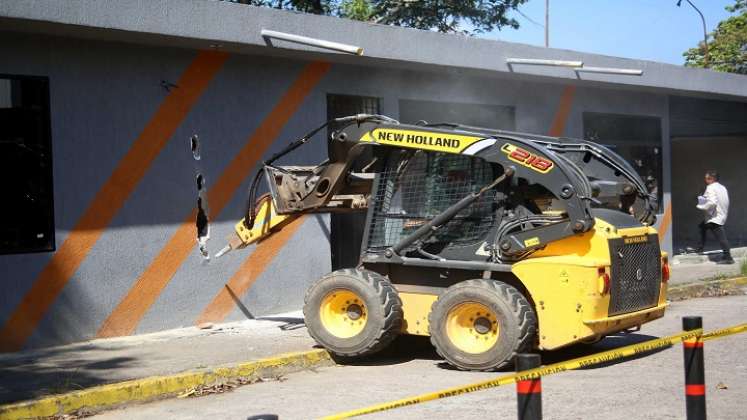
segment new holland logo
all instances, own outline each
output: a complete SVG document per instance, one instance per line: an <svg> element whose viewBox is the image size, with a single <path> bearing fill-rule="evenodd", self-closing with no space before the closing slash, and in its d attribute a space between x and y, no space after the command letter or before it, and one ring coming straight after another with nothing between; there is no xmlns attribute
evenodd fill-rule
<svg viewBox="0 0 747 420"><path fill-rule="evenodd" d="M644 243L648 242L648 238L649 239L647 235L642 235L638 236L626 237L624 239L624 244L633 244Z"/></svg>
<svg viewBox="0 0 747 420"><path fill-rule="evenodd" d="M472 154L495 143L495 139L436 131L416 130L389 128L377 128L363 135L360 141L373 142L400 147L412 148L438 152Z"/></svg>
<svg viewBox="0 0 747 420"><path fill-rule="evenodd" d="M509 159L531 169L544 174L549 172L554 167L554 163L550 160L539 156L519 147L509 143L505 143L500 150L508 155Z"/></svg>

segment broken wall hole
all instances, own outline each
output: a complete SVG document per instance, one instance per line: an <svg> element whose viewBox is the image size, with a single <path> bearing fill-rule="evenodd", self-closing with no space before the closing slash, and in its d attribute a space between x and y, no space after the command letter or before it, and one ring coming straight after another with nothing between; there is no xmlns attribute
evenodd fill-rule
<svg viewBox="0 0 747 420"><path fill-rule="evenodd" d="M194 160L199 161L201 158L201 149L198 135L194 134L196 135L191 136L190 141L190 147Z"/></svg>
<svg viewBox="0 0 747 420"><path fill-rule="evenodd" d="M207 247L207 242L210 237L210 230L208 214L209 212L205 184L205 177L199 172L196 177L196 181L198 194L197 201L197 211L196 220L197 240L200 253L205 260L211 259Z"/></svg>
<svg viewBox="0 0 747 420"><path fill-rule="evenodd" d="M196 179L198 194L201 193L204 187L204 176L201 174L199 172L196 178Z"/></svg>

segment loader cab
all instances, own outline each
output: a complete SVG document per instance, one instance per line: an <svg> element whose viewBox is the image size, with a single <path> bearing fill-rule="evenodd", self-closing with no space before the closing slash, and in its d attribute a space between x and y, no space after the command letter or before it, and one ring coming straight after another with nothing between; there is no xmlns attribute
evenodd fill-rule
<svg viewBox="0 0 747 420"><path fill-rule="evenodd" d="M380 254L464 197L490 183L503 170L500 166L477 157L451 154L417 151L396 151L388 154L385 165L375 179L368 215L363 245L364 254ZM435 259L475 259L475 253L494 231L498 221L496 197L496 191L481 197L421 244L405 251L408 256ZM477 258L485 261L490 254L485 254Z"/></svg>

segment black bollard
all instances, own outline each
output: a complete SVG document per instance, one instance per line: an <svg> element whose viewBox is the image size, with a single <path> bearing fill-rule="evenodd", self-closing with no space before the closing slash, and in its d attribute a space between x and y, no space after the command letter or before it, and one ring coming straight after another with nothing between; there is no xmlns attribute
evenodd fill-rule
<svg viewBox="0 0 747 420"><path fill-rule="evenodd" d="M541 387L541 379L538 375L537 377L524 380L516 381L517 388L518 420L542 420ZM516 372L520 372L541 366L541 357L537 354L518 354L515 359Z"/></svg>
<svg viewBox="0 0 747 420"><path fill-rule="evenodd" d="M706 399L705 392L704 361L703 342L700 336L683 341L685 376L686 412L686 416L687 420L706 420ZM702 328L702 317L690 316L692 317L683 317L683 330L690 331Z"/></svg>

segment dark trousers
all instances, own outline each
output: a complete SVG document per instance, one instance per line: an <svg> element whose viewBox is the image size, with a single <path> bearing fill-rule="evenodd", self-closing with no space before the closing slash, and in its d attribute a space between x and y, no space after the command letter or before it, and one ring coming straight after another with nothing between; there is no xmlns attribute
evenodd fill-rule
<svg viewBox="0 0 747 420"><path fill-rule="evenodd" d="M712 222L708 223L704 222L700 222L699 226L701 237L700 248L702 249L705 247L707 232L711 231L715 237L719 241L724 257L730 257L730 246L726 237L725 230L723 226Z"/></svg>

